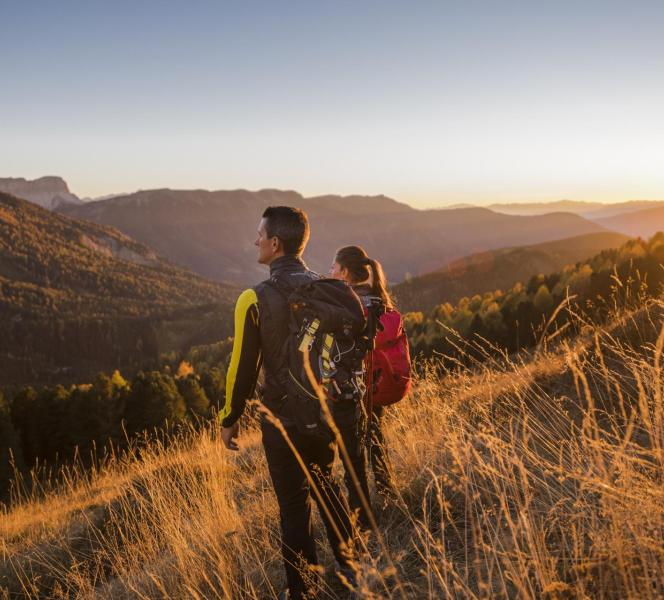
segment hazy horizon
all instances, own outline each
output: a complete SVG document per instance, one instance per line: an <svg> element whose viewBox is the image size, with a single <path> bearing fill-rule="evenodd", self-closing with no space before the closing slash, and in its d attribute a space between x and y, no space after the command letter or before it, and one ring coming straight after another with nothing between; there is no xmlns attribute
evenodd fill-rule
<svg viewBox="0 0 664 600"><path fill-rule="evenodd" d="M442 209L459 208L464 206L487 207L494 205L519 205L561 203L585 203L610 205L633 202L664 202L664 198L619 198L611 200L589 200L585 198L574 198L530 199L514 200L506 199L498 201L488 199L484 201L470 202L472 201L462 202L450 201L446 203L433 203L426 205L422 205L405 198L396 197L380 192L361 194L343 194L332 191L315 194L307 194L294 187L277 188L273 186L258 188L252 188L245 186L234 188L207 188L203 186L197 186L186 188L168 186L148 187L104 193L97 196L84 196L77 192L65 177L55 173L49 173L32 177L26 177L14 174L0 174L0 179L12 178L32 181L45 177L61 177L68 185L70 191L84 201L96 201L108 198L129 195L145 191L164 189L170 189L176 191L206 190L211 192L245 190L251 192L257 192L268 189L297 192L305 198L310 198L318 196L339 196L344 197L360 195L370 197L384 196L417 209Z"/></svg>
<svg viewBox="0 0 664 600"><path fill-rule="evenodd" d="M465 203L549 202L568 198L610 203L664 197L664 80L658 76L664 65L664 5L650 1L619 5L596 2L543 6L514 2L499 5L435 3L244 3L240 5L203 1L195 6L151 1L104 4L70 0L59 4L17 3L1 5L0 61L6 83L0 103L0 164L5 175L32 179L50 173L62 176L78 196L95 197L152 188L259 189L295 189L306 196L329 194L382 194L419 208Z"/></svg>

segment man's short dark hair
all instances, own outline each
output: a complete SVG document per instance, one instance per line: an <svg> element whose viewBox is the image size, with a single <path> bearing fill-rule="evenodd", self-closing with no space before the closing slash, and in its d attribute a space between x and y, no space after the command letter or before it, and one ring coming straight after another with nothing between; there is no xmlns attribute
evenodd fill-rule
<svg viewBox="0 0 664 600"><path fill-rule="evenodd" d="M310 233L308 218L306 214L303 210L297 208L285 206L275 206L266 208L262 216L265 220L265 226L268 237L277 237L282 243L285 254L301 255L308 241Z"/></svg>

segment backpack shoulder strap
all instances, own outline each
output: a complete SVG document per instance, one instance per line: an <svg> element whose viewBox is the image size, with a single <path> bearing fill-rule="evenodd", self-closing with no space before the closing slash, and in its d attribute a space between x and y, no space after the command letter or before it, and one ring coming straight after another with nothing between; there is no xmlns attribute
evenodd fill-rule
<svg viewBox="0 0 664 600"><path fill-rule="evenodd" d="M266 283L286 297L299 286L321 278L318 274L312 271L303 271L273 276L264 283Z"/></svg>
<svg viewBox="0 0 664 600"><path fill-rule="evenodd" d="M290 294L300 286L313 280L321 278L319 275L311 271L305 271L280 275L275 275L263 282L273 290L277 292L282 299L287 303ZM276 299L273 294L265 294L265 300L268 305L266 310L271 314L276 314L276 308L274 305Z"/></svg>

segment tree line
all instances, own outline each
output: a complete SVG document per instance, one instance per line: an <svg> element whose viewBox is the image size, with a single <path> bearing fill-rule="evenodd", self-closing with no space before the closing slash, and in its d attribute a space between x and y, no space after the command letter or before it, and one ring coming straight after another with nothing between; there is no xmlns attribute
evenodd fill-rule
<svg viewBox="0 0 664 600"><path fill-rule="evenodd" d="M404 319L413 355L429 357L439 355L458 359L462 353L478 359L480 353L473 349L473 340L485 348L492 346L510 353L536 345L545 331L552 332L565 327L572 333L575 322L572 313L594 322L601 322L618 306L636 303L660 293L664 282L664 233L658 233L649 240L633 239L616 249L606 250L587 260L566 267L560 271L547 275L535 275L526 283L518 282L510 288L462 298L454 305L448 302L440 304L427 313L417 312L406 313ZM564 301L569 309L556 311Z"/></svg>
<svg viewBox="0 0 664 600"><path fill-rule="evenodd" d="M175 370L166 357L160 370L138 372L129 382L117 371L110 375L103 373L98 374L91 383L73 385L68 387L60 385L40 387L25 386L11 391L0 392L0 499L6 494L15 471L26 472L39 464L57 465L69 463L75 459L88 467L112 448L122 448L135 436L145 431L155 432L174 427L186 421L198 422L214 416L224 399L225 385L225 370L222 361L213 367L202 362L198 370L183 359ZM217 347L222 343L211 349L213 357Z"/></svg>

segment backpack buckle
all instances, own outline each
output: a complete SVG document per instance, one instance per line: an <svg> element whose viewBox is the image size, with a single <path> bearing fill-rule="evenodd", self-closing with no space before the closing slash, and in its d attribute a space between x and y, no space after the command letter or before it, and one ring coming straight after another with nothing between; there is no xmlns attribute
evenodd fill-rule
<svg viewBox="0 0 664 600"><path fill-rule="evenodd" d="M307 350L311 350L316 333L320 325L320 319L315 319L311 323L306 326L301 342L299 346L299 351L303 353Z"/></svg>

